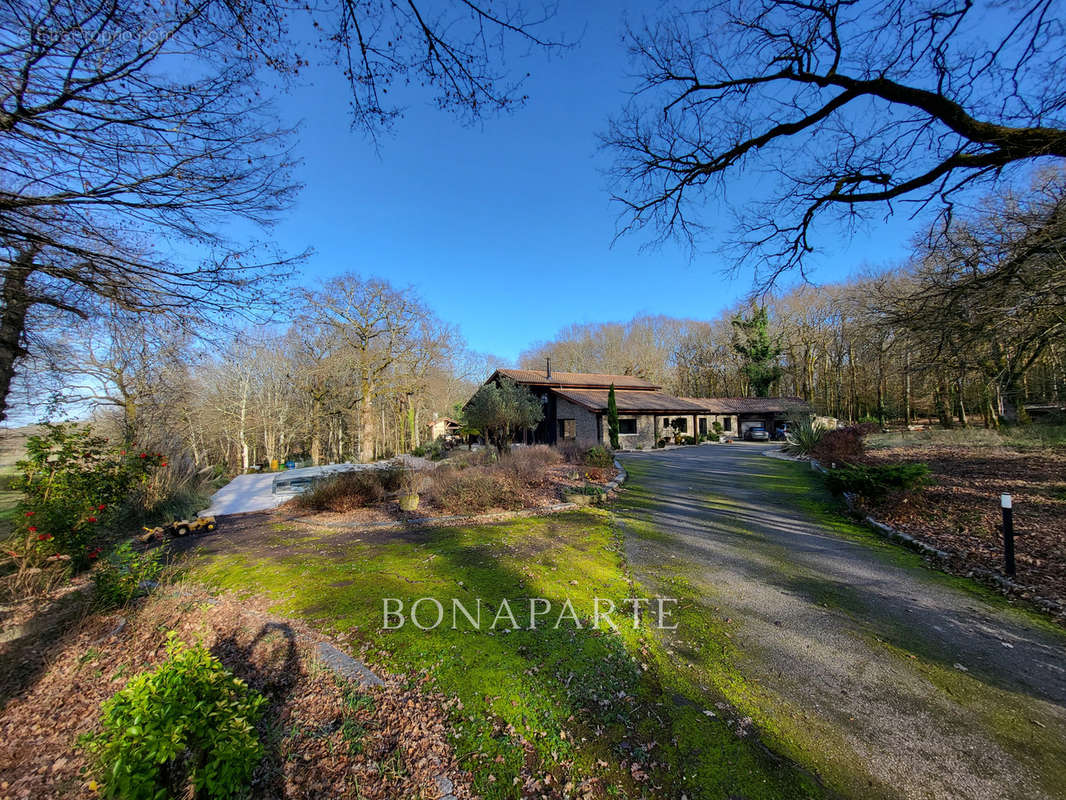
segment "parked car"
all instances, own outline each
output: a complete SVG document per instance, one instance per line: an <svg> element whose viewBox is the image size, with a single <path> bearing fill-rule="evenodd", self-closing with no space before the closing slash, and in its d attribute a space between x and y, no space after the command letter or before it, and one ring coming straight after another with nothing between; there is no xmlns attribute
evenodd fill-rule
<svg viewBox="0 0 1066 800"><path fill-rule="evenodd" d="M770 435L768 431L762 425L757 427L751 427L746 430L744 434L745 440L752 441L769 441Z"/></svg>

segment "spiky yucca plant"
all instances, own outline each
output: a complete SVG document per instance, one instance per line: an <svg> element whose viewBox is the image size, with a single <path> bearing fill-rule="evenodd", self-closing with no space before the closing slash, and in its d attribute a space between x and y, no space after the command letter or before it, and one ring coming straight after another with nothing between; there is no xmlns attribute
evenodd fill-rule
<svg viewBox="0 0 1066 800"><path fill-rule="evenodd" d="M826 432L825 428L816 424L810 417L795 420L786 434L786 440L783 451L797 455L809 455L817 446Z"/></svg>

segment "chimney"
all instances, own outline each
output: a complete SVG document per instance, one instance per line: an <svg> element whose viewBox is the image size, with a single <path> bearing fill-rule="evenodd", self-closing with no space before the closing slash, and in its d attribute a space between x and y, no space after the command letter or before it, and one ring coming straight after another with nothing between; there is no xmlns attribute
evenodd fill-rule
<svg viewBox="0 0 1066 800"><path fill-rule="evenodd" d="M546 377L549 381L552 377L551 366L551 361L550 357L546 357Z"/></svg>

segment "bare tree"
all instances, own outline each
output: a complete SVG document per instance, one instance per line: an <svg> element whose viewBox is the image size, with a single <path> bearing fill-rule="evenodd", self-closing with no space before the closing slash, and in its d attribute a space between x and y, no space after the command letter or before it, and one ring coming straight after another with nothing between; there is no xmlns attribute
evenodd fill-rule
<svg viewBox="0 0 1066 800"><path fill-rule="evenodd" d="M903 284L891 283L879 293L887 326L904 329L924 344L926 361L937 368L949 361L955 366L952 374L960 385L967 370L983 375L995 394L996 411L1011 421L1017 420L1023 378L1054 343L1066 337L1066 173L1051 169L1038 176L1033 190L1020 196L1011 191L989 201L982 213L955 220L947 230L928 240L920 251L912 280ZM960 422L964 422L964 408L960 407Z"/></svg>
<svg viewBox="0 0 1066 800"><path fill-rule="evenodd" d="M389 391L410 392L413 380L418 380L418 364L424 361L427 351L434 357L445 327L411 290L398 290L382 279L363 279L351 273L332 279L319 291L306 293L310 319L335 342L329 370L351 388L351 406L359 405L359 456L362 461L371 461L375 454L375 427L374 412L377 399Z"/></svg>
<svg viewBox="0 0 1066 800"><path fill-rule="evenodd" d="M741 261L754 265L759 286L766 287L785 271L802 266L824 222L854 222L894 211L896 201L944 211L971 186L997 178L1005 169L1041 158L1066 158L1066 49L1062 6L1054 0L1026 0L1011 4L976 4L962 0L894 0L803 2L796 0L727 0L687 11L669 10L661 20L630 33L631 50L643 79L626 112L612 123L604 141L616 152L617 199L624 205L623 230L651 228L659 239L680 236L694 244L708 225L702 211L709 195L725 201L730 179L742 172L759 172L757 198L743 209L735 239Z"/></svg>
<svg viewBox="0 0 1066 800"><path fill-rule="evenodd" d="M295 188L290 179L285 130L258 96L254 59L245 57L230 30L235 15L251 22L258 6L251 3L128 4L112 0L69 1L47 3L13 2L0 5L0 25L7 32L0 50L0 137L0 247L4 252L3 311L0 320L0 398L6 399L16 360L24 350L26 313L41 303L84 319L95 297L127 311L170 313L175 321L237 309L252 313L274 303L271 288L289 269L285 259L228 241L221 228L235 216L266 225L285 208Z"/></svg>
<svg viewBox="0 0 1066 800"><path fill-rule="evenodd" d="M337 59L349 83L355 125L372 135L389 126L403 113L395 87L417 82L432 93L434 102L441 108L453 110L470 120L519 106L527 99L521 88L526 72L517 77L505 66L504 57L509 45L526 51L564 48L569 45L546 29L557 11L555 2L532 3L513 0L464 0L432 4L407 0L342 0L326 9L326 36L336 47Z"/></svg>
<svg viewBox="0 0 1066 800"><path fill-rule="evenodd" d="M268 226L289 205L296 187L291 178L287 128L264 97L259 78L263 68L288 76L307 65L286 32L292 15L310 15L350 82L355 123L374 134L400 114L401 102L394 86L417 84L429 89L439 105L473 117L522 103L521 84L504 65L503 48L512 39L532 49L557 45L539 33L554 13L551 4L534 11L516 3L462 0L431 6L413 2L345 0L312 6L280 0L194 0L190 2L128 3L117 0L22 1L0 3L0 149L0 261L3 265L0 319L0 419L6 406L16 363L34 341L31 310L43 305L68 315L87 318L89 304L99 299L129 312L169 314L173 324L186 325L236 312L248 318L270 312L279 301L276 289L296 261L270 249L231 241L224 233L237 218Z"/></svg>

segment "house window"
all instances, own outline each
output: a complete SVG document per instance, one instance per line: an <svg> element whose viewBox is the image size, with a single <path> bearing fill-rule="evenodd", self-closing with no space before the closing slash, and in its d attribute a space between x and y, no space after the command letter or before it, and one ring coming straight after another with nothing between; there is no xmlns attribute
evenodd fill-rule
<svg viewBox="0 0 1066 800"><path fill-rule="evenodd" d="M724 417L722 422L724 431L732 431L731 417L727 416Z"/></svg>
<svg viewBox="0 0 1066 800"><path fill-rule="evenodd" d="M619 433L622 434L632 435L637 433L637 420L634 418L621 418L618 420L619 428Z"/></svg>
<svg viewBox="0 0 1066 800"><path fill-rule="evenodd" d="M698 429L700 435L707 435L707 422L706 418L702 417L698 421Z"/></svg>
<svg viewBox="0 0 1066 800"><path fill-rule="evenodd" d="M576 439L576 419L558 419L558 434L560 439Z"/></svg>
<svg viewBox="0 0 1066 800"><path fill-rule="evenodd" d="M678 432L683 433L687 433L687 418L683 417L674 419L672 425Z"/></svg>

